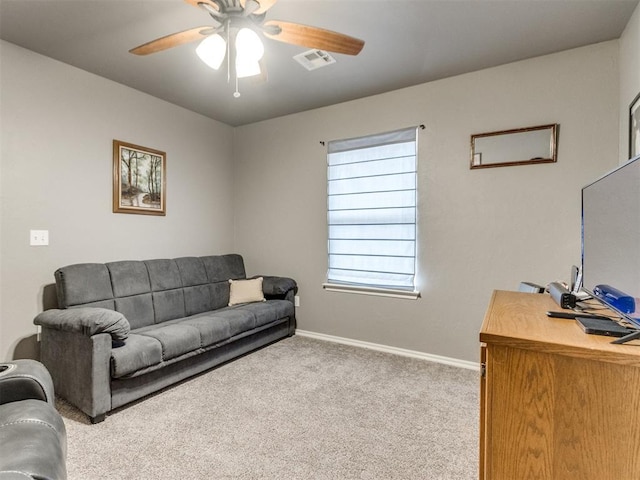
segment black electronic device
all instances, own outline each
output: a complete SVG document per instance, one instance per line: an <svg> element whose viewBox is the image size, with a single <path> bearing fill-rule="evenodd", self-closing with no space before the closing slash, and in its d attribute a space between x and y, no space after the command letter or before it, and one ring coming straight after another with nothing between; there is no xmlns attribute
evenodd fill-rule
<svg viewBox="0 0 640 480"><path fill-rule="evenodd" d="M640 155L600 178L582 189L582 286L584 290L606 306L618 313L636 329L640 329L640 247L640 167ZM627 339L623 338L616 342L621 343L635 337L630 335ZM631 335L636 331L628 330Z"/></svg>
<svg viewBox="0 0 640 480"><path fill-rule="evenodd" d="M592 314L577 313L574 316L576 319L579 318L601 319L603 320L616 321L609 317L604 315Z"/></svg>
<svg viewBox="0 0 640 480"><path fill-rule="evenodd" d="M622 326L612 320L606 319L594 318L576 317L576 320L585 333L599 335L617 337L624 337L636 332L633 330Z"/></svg>
<svg viewBox="0 0 640 480"><path fill-rule="evenodd" d="M546 313L548 317L555 318L571 319L582 318L600 319L607 320L611 320L611 318L603 315L591 314L581 313L575 312L553 311L547 311Z"/></svg>
<svg viewBox="0 0 640 480"><path fill-rule="evenodd" d="M565 286L558 282L553 282L548 285L549 294L560 307L568 309L572 308L576 306L576 298Z"/></svg>

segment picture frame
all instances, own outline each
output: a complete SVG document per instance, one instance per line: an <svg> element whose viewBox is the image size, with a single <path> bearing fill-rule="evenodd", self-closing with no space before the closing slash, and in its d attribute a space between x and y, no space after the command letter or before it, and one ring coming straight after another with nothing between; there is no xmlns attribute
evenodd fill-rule
<svg viewBox="0 0 640 480"><path fill-rule="evenodd" d="M124 142L117 140L113 140L113 213L121 213L151 215L166 216L166 153L161 151Z"/></svg>
<svg viewBox="0 0 640 480"><path fill-rule="evenodd" d="M640 154L640 92L631 103L629 110L629 159L634 158Z"/></svg>

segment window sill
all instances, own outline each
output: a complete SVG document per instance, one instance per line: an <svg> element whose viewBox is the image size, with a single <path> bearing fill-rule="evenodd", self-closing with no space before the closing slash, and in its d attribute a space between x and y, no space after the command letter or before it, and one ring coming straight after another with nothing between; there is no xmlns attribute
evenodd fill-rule
<svg viewBox="0 0 640 480"><path fill-rule="evenodd" d="M323 288L328 291L378 296L415 300L420 297L420 292L416 291L370 287L350 285L327 283L323 283Z"/></svg>

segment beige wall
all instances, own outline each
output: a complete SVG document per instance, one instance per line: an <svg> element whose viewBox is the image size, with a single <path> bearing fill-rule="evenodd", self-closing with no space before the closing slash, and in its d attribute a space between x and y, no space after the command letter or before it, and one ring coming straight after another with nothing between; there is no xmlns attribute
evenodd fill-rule
<svg viewBox="0 0 640 480"><path fill-rule="evenodd" d="M620 154L620 162L622 163L629 159L629 108L631 103L640 92L640 6L639 4L627 25L620 39Z"/></svg>
<svg viewBox="0 0 640 480"><path fill-rule="evenodd" d="M556 280L568 280L571 265L580 263L580 188L618 164L618 41L613 41L468 74L355 101L241 127L234 130L236 248L256 272L277 272L295 277L300 285L299 329L471 361L478 360L478 333L492 289L516 289L522 279L544 284ZM427 126L419 135L419 288L423 297L416 301L323 291L321 285L326 275L326 149L318 142L385 131L418 124ZM560 123L558 163L477 170L469 170L470 134L550 123Z"/></svg>
<svg viewBox="0 0 640 480"><path fill-rule="evenodd" d="M53 282L53 272L57 267L72 263L183 256L231 252L233 247L231 198L232 176L232 128L126 87L1 41L0 48L1 77L0 116L1 126L0 207L0 360L35 355L35 328L32 319L43 307L43 287ZM163 217L112 213L112 139L120 140L164 151L167 155L167 216ZM31 247L28 242L30 229L48 229L50 236L50 247Z"/></svg>

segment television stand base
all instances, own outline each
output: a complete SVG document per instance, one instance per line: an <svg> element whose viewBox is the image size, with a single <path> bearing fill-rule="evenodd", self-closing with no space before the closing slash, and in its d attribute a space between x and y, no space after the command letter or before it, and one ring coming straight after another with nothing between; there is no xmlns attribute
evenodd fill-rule
<svg viewBox="0 0 640 480"><path fill-rule="evenodd" d="M638 339L640 338L640 330L638 330L625 336L619 338L611 342L613 344L623 344L633 340Z"/></svg>

